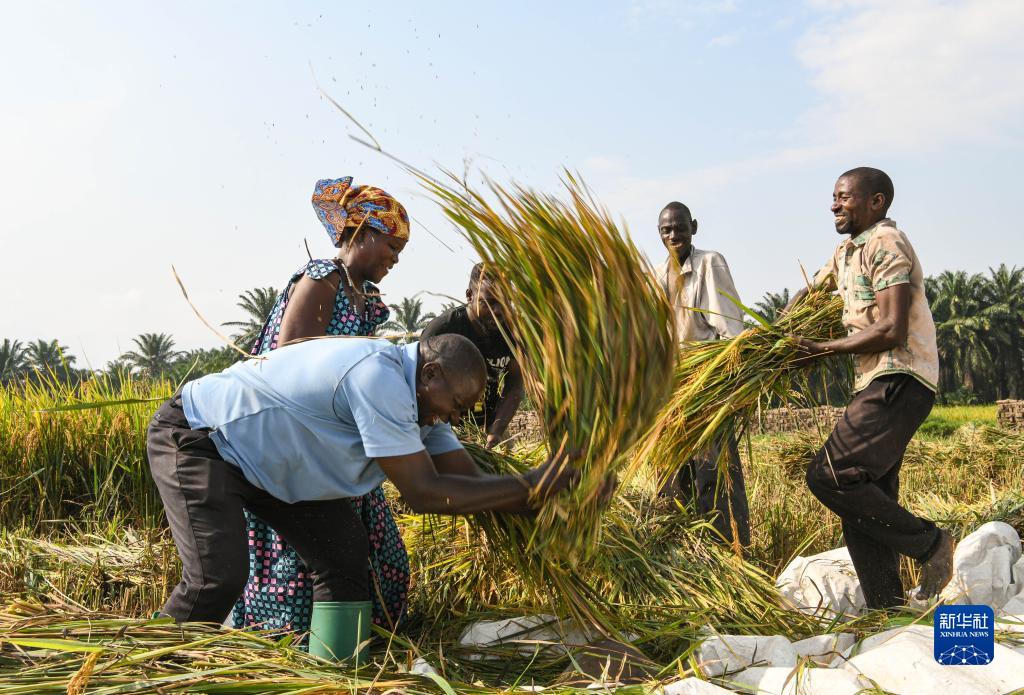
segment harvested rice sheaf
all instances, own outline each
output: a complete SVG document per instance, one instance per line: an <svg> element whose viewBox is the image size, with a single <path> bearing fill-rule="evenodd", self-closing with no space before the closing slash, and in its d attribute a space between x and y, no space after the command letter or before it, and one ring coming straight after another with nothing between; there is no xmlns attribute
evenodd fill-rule
<svg viewBox="0 0 1024 695"><path fill-rule="evenodd" d="M582 183L568 173L564 180L568 201L519 186L505 187L488 181L485 195L453 178L450 185L423 178L424 185L491 270L489 277L503 306L511 308L510 331L514 353L523 369L527 391L539 413L551 452L574 452L583 456L571 463L582 473L578 486L545 502L534 520L519 519L506 522L523 550L544 554L553 562L572 564L586 558L597 544L601 527L599 497L606 477L624 467L631 447L646 433L670 390L676 350L669 307L646 262Z"/></svg>
<svg viewBox="0 0 1024 695"><path fill-rule="evenodd" d="M765 403L785 404L803 401L805 389L797 389L815 363L799 346L794 335L821 341L847 334L841 323L842 299L824 290L811 289L804 299L774 323L767 323L757 313L742 308L759 323L732 339L689 344L681 351L676 367L674 392L657 418L658 424L635 454L631 471L650 463L667 479L684 462L707 447L724 441L729 432L739 427ZM721 468L727 466L722 446Z"/></svg>

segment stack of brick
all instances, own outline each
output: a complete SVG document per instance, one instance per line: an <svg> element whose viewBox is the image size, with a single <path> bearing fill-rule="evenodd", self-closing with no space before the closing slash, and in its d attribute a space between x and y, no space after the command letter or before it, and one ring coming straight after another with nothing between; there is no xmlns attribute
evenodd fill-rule
<svg viewBox="0 0 1024 695"><path fill-rule="evenodd" d="M1020 432L1024 432L1024 400L1003 400L997 402L997 417L999 424L1003 428Z"/></svg>
<svg viewBox="0 0 1024 695"><path fill-rule="evenodd" d="M538 444L543 440L540 424L536 412L530 410L522 409L513 416L505 433L504 438L509 446Z"/></svg>
<svg viewBox="0 0 1024 695"><path fill-rule="evenodd" d="M775 434L808 430L815 430L830 431L844 412L843 408L827 406L820 406L815 408L780 408L762 411L754 423L754 431L764 434Z"/></svg>

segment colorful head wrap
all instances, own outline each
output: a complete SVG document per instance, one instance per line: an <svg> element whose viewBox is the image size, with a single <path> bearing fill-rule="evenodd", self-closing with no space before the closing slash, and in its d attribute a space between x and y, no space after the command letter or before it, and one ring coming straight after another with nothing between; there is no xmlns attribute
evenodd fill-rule
<svg viewBox="0 0 1024 695"><path fill-rule="evenodd" d="M336 247L340 247L343 237L343 230L348 226L357 227L364 226L380 233L403 239L409 239L409 218L403 206L382 189L370 186L352 186L353 177L344 177L337 179L325 179L317 181L312 198L313 207Z"/></svg>

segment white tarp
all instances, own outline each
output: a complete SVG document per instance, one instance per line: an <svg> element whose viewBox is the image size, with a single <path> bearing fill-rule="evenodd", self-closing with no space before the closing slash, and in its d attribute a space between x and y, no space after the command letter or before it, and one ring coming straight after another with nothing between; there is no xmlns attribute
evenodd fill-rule
<svg viewBox="0 0 1024 695"><path fill-rule="evenodd" d="M820 665L830 665L834 659L842 654L855 644L856 636L852 633L832 633L819 635L794 642L792 645L798 657L806 658Z"/></svg>
<svg viewBox="0 0 1024 695"><path fill-rule="evenodd" d="M426 675L439 675L439 673L435 667L422 657L418 657L413 663L409 671L411 674Z"/></svg>
<svg viewBox="0 0 1024 695"><path fill-rule="evenodd" d="M534 654L537 650L564 653L571 647L585 646L592 641L592 637L578 628L574 621L559 621L553 616L541 614L500 620L479 621L469 626L461 635L459 643L463 647L482 647L511 646L521 654L528 656ZM470 658L491 658L491 655L475 654Z"/></svg>
<svg viewBox="0 0 1024 695"><path fill-rule="evenodd" d="M1024 655L997 643L993 660L989 665L945 666L935 662L933 646L933 628L929 625L913 625L907 627L892 629L866 639L852 650L852 657L840 668L870 679L885 691L901 695L918 695L923 692L935 695L992 695L1011 692L1024 686Z"/></svg>
<svg viewBox="0 0 1024 695"><path fill-rule="evenodd" d="M702 642L695 655L701 669L709 678L742 670L755 665L792 667L796 665L797 655L789 641L783 636L753 636L717 635Z"/></svg>
<svg viewBox="0 0 1024 695"><path fill-rule="evenodd" d="M872 687L870 682L858 675L845 670L826 668L809 668L795 669L783 667L754 667L723 679L725 684L740 691L760 695L855 695L865 689Z"/></svg>
<svg viewBox="0 0 1024 695"><path fill-rule="evenodd" d="M849 554L845 546L810 557L798 556L785 568L776 581L776 585L785 605L808 614L822 614L830 619L837 614L853 617L862 613L865 607L865 600Z"/></svg>
<svg viewBox="0 0 1024 695"><path fill-rule="evenodd" d="M949 603L985 604L997 611L1012 598L1024 591L1024 577L1020 576L1024 567L1022 562L1021 541L1015 529L1004 522L990 522L983 525L958 543L954 556L954 576L942 593L943 600Z"/></svg>
<svg viewBox="0 0 1024 695"><path fill-rule="evenodd" d="M706 681L693 677L689 677L666 685L660 691L661 695L731 695L732 691L723 688Z"/></svg>

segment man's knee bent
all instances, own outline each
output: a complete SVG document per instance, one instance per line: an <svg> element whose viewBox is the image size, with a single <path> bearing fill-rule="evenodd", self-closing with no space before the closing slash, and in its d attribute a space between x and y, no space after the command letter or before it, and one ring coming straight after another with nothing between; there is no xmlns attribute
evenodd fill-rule
<svg viewBox="0 0 1024 695"><path fill-rule="evenodd" d="M187 573L185 579L191 593L195 590L195 596L192 620L203 621L221 621L227 616L233 605L242 594L249 577L248 558L246 554L242 560L227 561L223 558L216 562L216 571L212 573L205 573L200 577L189 577Z"/></svg>
<svg viewBox="0 0 1024 695"><path fill-rule="evenodd" d="M814 456L807 467L805 475L806 484L811 492L820 499L834 491L839 487L825 450L823 449Z"/></svg>

